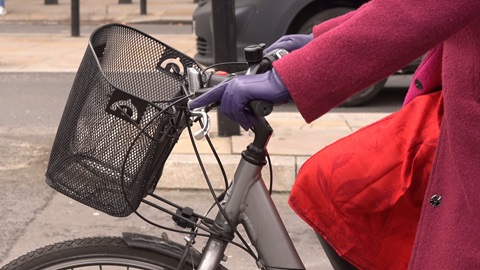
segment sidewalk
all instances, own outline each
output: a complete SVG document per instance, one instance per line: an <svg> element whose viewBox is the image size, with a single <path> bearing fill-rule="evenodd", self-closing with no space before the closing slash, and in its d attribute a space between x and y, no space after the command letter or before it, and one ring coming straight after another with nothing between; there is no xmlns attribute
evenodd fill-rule
<svg viewBox="0 0 480 270"><path fill-rule="evenodd" d="M70 0L59 0L59 5L44 5L44 0L6 0L8 14L0 18L0 72L75 72L78 67L88 43L88 36L71 37L69 33L57 33L49 34L1 33L1 24L47 23L69 24L70 14ZM275 181L274 189L278 191L289 191L298 170L305 160L321 148L386 115L385 113L329 113L309 125L305 123L300 114L282 112L273 114L267 118L275 131L268 147L273 164ZM81 24L98 24L114 22L130 24L141 22L184 23L191 23L192 13L197 5L191 0L163 0L147 1L147 15L140 15L139 0L134 0L132 4L118 4L118 0L80 0L80 12ZM167 162L159 187L172 188L201 189L206 188L203 178L198 174L199 168L188 137L188 132L185 131ZM210 136L223 162L228 176L232 177L241 152L253 138L251 132L242 132L241 136L225 137L216 137L216 115L211 113L212 129ZM166 34L153 36L192 57L195 52L195 38L193 34L183 35ZM223 180L215 160L209 155L203 155L204 161L214 186L221 188ZM199 141L201 153L209 153L205 141ZM262 176L268 181L268 171Z"/></svg>
<svg viewBox="0 0 480 270"><path fill-rule="evenodd" d="M71 7L70 0L58 0L58 5L44 5L45 0L6 0L7 15L0 17L0 72L34 72L38 71L57 72L76 72L88 43L89 33L81 33L80 37L72 37L70 32L46 34L2 33L1 24L59 24L70 25ZM147 1L147 15L140 15L140 7L139 0L133 0L131 4L118 4L118 0L80 0L80 25L99 25L109 23L117 23L132 24L144 22L149 23L161 22L166 23L192 23L192 14L196 6L192 0L153 0ZM189 35L152 35L191 57L195 52L195 38L193 34Z"/></svg>

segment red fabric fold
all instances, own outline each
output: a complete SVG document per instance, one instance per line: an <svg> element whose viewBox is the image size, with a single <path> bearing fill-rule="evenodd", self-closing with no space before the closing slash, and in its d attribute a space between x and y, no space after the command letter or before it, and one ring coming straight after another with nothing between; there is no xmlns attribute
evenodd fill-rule
<svg viewBox="0 0 480 270"><path fill-rule="evenodd" d="M409 261L425 192L431 170L438 141L440 124L443 113L442 93L438 91L427 95L418 96L399 111L352 134L323 149L310 158L300 169L289 200L291 207L309 224L329 242L340 255L359 268L364 269L406 269Z"/></svg>

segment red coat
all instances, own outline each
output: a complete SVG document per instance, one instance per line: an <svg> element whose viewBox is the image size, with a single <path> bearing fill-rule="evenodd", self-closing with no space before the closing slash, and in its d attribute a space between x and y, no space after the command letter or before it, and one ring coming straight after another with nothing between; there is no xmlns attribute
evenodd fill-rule
<svg viewBox="0 0 480 270"><path fill-rule="evenodd" d="M436 46L436 57L417 71L407 97L407 102L417 95L429 92L442 86L444 99L444 112L436 155L422 207L421 214L409 267L411 269L480 269L480 201L476 198L480 193L479 177L480 169L480 0L373 0L356 11L314 27L315 39L303 48L295 51L275 63L275 68L285 84L305 120L310 123L353 94L394 72Z"/></svg>

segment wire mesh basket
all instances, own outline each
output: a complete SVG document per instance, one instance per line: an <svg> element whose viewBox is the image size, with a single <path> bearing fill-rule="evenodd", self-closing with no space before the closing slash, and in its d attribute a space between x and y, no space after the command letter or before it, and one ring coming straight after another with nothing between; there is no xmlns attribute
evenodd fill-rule
<svg viewBox="0 0 480 270"><path fill-rule="evenodd" d="M127 216L137 209L143 198L153 191L162 173L164 164L186 124L185 110L181 106L186 104L183 88L185 81L185 72L188 67L201 69L192 59L161 42L133 28L117 24L109 24L98 29L90 36L90 41L74 81L54 142L46 174L48 184L56 190L80 202L110 215L120 217Z"/></svg>

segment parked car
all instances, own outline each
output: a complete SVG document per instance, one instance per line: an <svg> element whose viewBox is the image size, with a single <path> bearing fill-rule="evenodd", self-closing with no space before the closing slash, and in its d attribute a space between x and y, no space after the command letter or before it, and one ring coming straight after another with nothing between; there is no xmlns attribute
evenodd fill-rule
<svg viewBox="0 0 480 270"><path fill-rule="evenodd" d="M249 45L263 43L270 45L283 35L289 34L302 33L306 34L311 33L313 26L324 21L344 14L358 8L369 0L235 0L237 55L239 61L243 61L243 49ZM193 15L194 31L197 38L195 60L203 65L210 65L214 63L213 52L213 28L211 0L199 0L198 5ZM355 106L360 105L372 99L382 90L387 78L365 89L344 102L342 106ZM404 74L410 74L414 72L420 61L418 60L398 72Z"/></svg>

